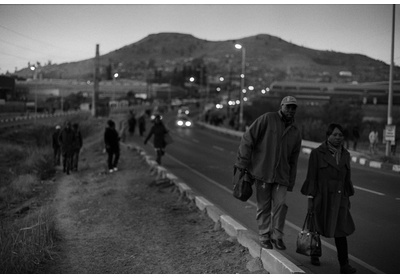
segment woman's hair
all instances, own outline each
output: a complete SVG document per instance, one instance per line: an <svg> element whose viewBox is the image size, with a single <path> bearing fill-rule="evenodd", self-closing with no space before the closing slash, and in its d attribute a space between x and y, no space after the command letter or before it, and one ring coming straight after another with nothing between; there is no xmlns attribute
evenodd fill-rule
<svg viewBox="0 0 400 278"><path fill-rule="evenodd" d="M331 125L330 123L326 132L326 137L328 138L333 132L335 128L338 128L342 133L343 134L344 134L344 130L342 126L339 124L335 123L331 123Z"/></svg>

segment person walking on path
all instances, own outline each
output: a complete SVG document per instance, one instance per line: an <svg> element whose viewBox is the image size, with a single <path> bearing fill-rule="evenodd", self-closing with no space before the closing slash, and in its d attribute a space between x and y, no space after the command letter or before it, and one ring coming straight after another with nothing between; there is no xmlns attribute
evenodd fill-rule
<svg viewBox="0 0 400 278"><path fill-rule="evenodd" d="M53 134L52 135L52 145L53 151L54 165L57 166L61 165L61 149L59 141L59 137L60 135L61 129L60 125L57 125Z"/></svg>
<svg viewBox="0 0 400 278"><path fill-rule="evenodd" d="M59 136L59 141L61 148L63 159L63 171L68 175L69 175L72 168L73 142L74 144L74 133L71 127L71 122L67 121Z"/></svg>
<svg viewBox="0 0 400 278"><path fill-rule="evenodd" d="M129 118L128 117L129 133L131 135L133 135L135 130L136 125L136 121L135 114L133 111L130 111Z"/></svg>
<svg viewBox="0 0 400 278"><path fill-rule="evenodd" d="M307 175L301 189L302 194L308 196L308 209L315 216L316 228L317 232L321 235L328 238L334 238L337 251L338 260L340 265L340 273L347 274L355 273L356 269L349 265L347 237L355 232L355 226L350 211L350 202L349 197L354 195L354 188L351 180L350 153L343 147L343 126L333 123L328 126L326 133L326 141L322 143L319 147L313 150L310 155ZM311 257L311 263L314 265L320 265L319 257Z"/></svg>
<svg viewBox="0 0 400 278"><path fill-rule="evenodd" d="M104 133L104 137L105 149L108 155L107 162L109 173L112 173L118 171L118 168L117 168L120 155L120 142L119 144L120 139L119 135L115 127L115 122L111 120L107 120L107 126Z"/></svg>
<svg viewBox="0 0 400 278"><path fill-rule="evenodd" d="M359 141L360 135L358 126L354 126L352 131L353 137L353 150L356 151L357 149L358 139Z"/></svg>
<svg viewBox="0 0 400 278"><path fill-rule="evenodd" d="M139 118L138 117L138 121L139 135L142 137L143 136L146 129L146 124L145 115L143 112Z"/></svg>
<svg viewBox="0 0 400 278"><path fill-rule="evenodd" d="M120 133L121 142L125 142L126 140L126 136L128 128L129 128L128 123L128 119L122 119L120 122L119 135Z"/></svg>
<svg viewBox="0 0 400 278"><path fill-rule="evenodd" d="M81 149L83 145L83 141L81 133L79 128L79 124L78 123L74 123L72 127L74 132L73 152L72 157L72 170L74 171L78 171L79 154Z"/></svg>
<svg viewBox="0 0 400 278"><path fill-rule="evenodd" d="M154 121L154 123L149 132L144 142L145 146L146 145L148 140L154 135L153 144L154 149L155 147L156 157L156 161L160 166L161 164L161 158L165 153L165 145L166 147L165 139L165 135L168 131L164 125L161 119L160 115L156 115Z"/></svg>
<svg viewBox="0 0 400 278"><path fill-rule="evenodd" d="M286 197L287 191L291 192L294 187L297 169L297 163L301 147L301 132L294 123L294 118L297 108L297 102L295 98L291 96L287 96L282 99L281 103L280 110L276 112L269 112L262 115L253 122L243 135L238 150L235 166L240 169L248 171L255 178L255 188L257 200L257 209L256 218L258 226L260 243L262 247L269 249L273 249L273 243L278 250L285 250L286 247L283 241L285 220L288 208L286 204Z"/></svg>

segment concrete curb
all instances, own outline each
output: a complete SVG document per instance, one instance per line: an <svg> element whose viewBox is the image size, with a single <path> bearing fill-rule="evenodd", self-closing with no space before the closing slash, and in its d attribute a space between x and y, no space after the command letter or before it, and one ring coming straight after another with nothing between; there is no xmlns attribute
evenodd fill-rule
<svg viewBox="0 0 400 278"><path fill-rule="evenodd" d="M208 215L215 223L217 227L221 227L231 237L236 239L241 245L249 250L249 254L254 258L260 258L261 261L265 270L272 274L304 274L305 272L277 251L275 250L268 250L261 247L259 243L255 238L254 234L230 216L226 214L211 202L202 196L198 195L185 183L181 181L164 167L158 165L151 157L147 155L143 149L135 145L133 146L127 145L128 149L135 150L150 167L150 173L156 177L156 179L162 178L166 178L175 184L177 190L180 194L180 198L186 198L195 204L198 209Z"/></svg>
<svg viewBox="0 0 400 278"><path fill-rule="evenodd" d="M381 169L390 170L394 172L400 173L400 165L393 164L380 162L367 159L362 157L362 154L358 155L351 155L352 162L357 163L364 166L377 169ZM226 128L218 127L201 122L196 122L196 124L215 131L225 134L237 137L241 137L243 134L243 132L231 130ZM305 154L310 154L312 149L316 148L321 144L319 143L310 141L302 140L302 152ZM357 153L352 151L351 151L351 153Z"/></svg>

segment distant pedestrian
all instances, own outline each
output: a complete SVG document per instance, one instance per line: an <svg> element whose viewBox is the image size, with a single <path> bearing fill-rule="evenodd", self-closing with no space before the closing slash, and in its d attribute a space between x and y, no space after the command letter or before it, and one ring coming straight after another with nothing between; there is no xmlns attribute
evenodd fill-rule
<svg viewBox="0 0 400 278"><path fill-rule="evenodd" d="M79 128L79 124L78 123L74 123L72 127L73 128L74 136L73 148L72 163L72 170L74 171L78 171L79 154L83 144L82 136Z"/></svg>
<svg viewBox="0 0 400 278"><path fill-rule="evenodd" d="M129 134L132 135L134 134L135 129L136 125L136 121L135 114L133 111L130 111L129 120L128 118L129 130Z"/></svg>
<svg viewBox="0 0 400 278"><path fill-rule="evenodd" d="M308 209L315 217L317 232L321 235L328 238L334 238L340 267L340 273L347 274L355 273L356 269L349 265L347 237L355 232L355 226L350 211L350 196L354 195L354 188L351 180L350 153L343 146L344 134L344 130L341 125L333 123L329 125L326 134L326 141L311 152L309 160L307 176L301 189L302 194L308 196ZM319 257L311 257L311 263L314 265L320 265Z"/></svg>
<svg viewBox="0 0 400 278"><path fill-rule="evenodd" d="M286 246L283 241L285 221L288 208L286 201L287 191L292 192L295 183L297 168L297 163L301 148L301 134L299 129L295 124L295 116L297 109L297 100L291 96L287 96L282 99L279 111L266 113L257 118L244 133L241 139L237 154L237 158L235 166L243 171L248 171L255 179L255 186L257 202L257 210L256 217L260 243L263 248L273 249L273 243L276 249L285 250Z"/></svg>
<svg viewBox="0 0 400 278"><path fill-rule="evenodd" d="M369 140L370 144L369 146L369 150L371 154L375 154L376 152L376 146L378 138L378 132L374 129L372 129L369 134Z"/></svg>
<svg viewBox="0 0 400 278"><path fill-rule="evenodd" d="M63 172L69 175L70 172L72 168L73 145L74 141L74 133L71 127L71 124L68 120L65 124L64 128L62 129L59 137L59 141L63 158Z"/></svg>
<svg viewBox="0 0 400 278"><path fill-rule="evenodd" d="M108 155L107 162L109 173L112 173L119 170L117 168L119 160L120 154L120 142L119 144L120 139L119 135L115 127L115 122L111 120L107 120L107 126L104 133L104 137L105 149Z"/></svg>
<svg viewBox="0 0 400 278"><path fill-rule="evenodd" d="M139 133L141 137L143 136L146 129L146 124L145 115L146 114L142 113L138 120L138 123Z"/></svg>
<svg viewBox="0 0 400 278"><path fill-rule="evenodd" d="M156 156L156 162L161 165L161 158L165 153L165 149L166 145L165 140L165 135L168 131L164 125L161 119L161 115L156 115L154 121L153 125L150 130L143 144L147 144L147 141L153 136L154 136L153 143L153 147L155 148Z"/></svg>
<svg viewBox="0 0 400 278"><path fill-rule="evenodd" d="M61 165L61 149L59 141L59 137L61 130L61 129L60 125L57 125L53 134L52 135L52 145L53 151L54 165L57 166Z"/></svg>
<svg viewBox="0 0 400 278"><path fill-rule="evenodd" d="M343 132L344 138L344 142L346 150L347 149L349 149L349 143L350 137L349 139L350 134L349 130L349 126L347 124L343 127L344 129L344 134Z"/></svg>
<svg viewBox="0 0 400 278"><path fill-rule="evenodd" d="M357 149L358 139L359 141L360 135L358 126L354 126L352 131L353 139L353 150L356 151Z"/></svg>
<svg viewBox="0 0 400 278"><path fill-rule="evenodd" d="M119 132L121 140L121 142L125 142L126 140L126 138L129 126L128 125L128 120L126 119L122 119L120 122Z"/></svg>

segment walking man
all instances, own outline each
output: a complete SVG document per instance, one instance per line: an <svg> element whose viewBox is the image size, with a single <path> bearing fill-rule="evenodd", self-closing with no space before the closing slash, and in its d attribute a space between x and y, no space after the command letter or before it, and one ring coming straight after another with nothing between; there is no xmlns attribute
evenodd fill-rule
<svg viewBox="0 0 400 278"><path fill-rule="evenodd" d="M74 135L73 149L72 160L72 170L74 171L78 171L78 166L80 149L82 148L83 144L82 136L79 128L79 124L78 123L74 123L72 127L73 127Z"/></svg>
<svg viewBox="0 0 400 278"><path fill-rule="evenodd" d="M255 187L257 202L257 211L256 216L259 232L259 238L261 246L268 249L273 249L273 243L276 249L285 250L286 247L283 241L284 227L288 207L286 204L286 193L292 191L295 183L298 157L301 149L301 133L294 123L294 118L297 107L297 102L295 98L291 96L287 96L282 99L279 111L266 113L257 118L245 132L241 139L237 154L237 159L235 164L238 168L247 170L255 179Z"/></svg>
<svg viewBox="0 0 400 278"><path fill-rule="evenodd" d="M59 141L59 137L61 130L61 129L60 125L57 125L53 134L52 135L52 145L53 149L54 165L57 166L61 165L60 158L61 160L61 149Z"/></svg>
<svg viewBox="0 0 400 278"><path fill-rule="evenodd" d="M120 142L119 144L120 139L119 135L116 129L115 128L115 122L111 120L107 120L107 126L104 133L104 139L105 149L108 155L107 163L109 171L109 173L112 173L118 171L118 168L117 168L119 160L120 154Z"/></svg>
<svg viewBox="0 0 400 278"><path fill-rule="evenodd" d="M72 169L72 159L73 151L74 133L71 127L71 124L68 120L65 124L65 126L62 130L59 137L59 141L61 148L63 159L63 171L69 175L69 174Z"/></svg>

